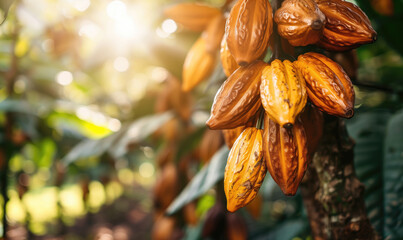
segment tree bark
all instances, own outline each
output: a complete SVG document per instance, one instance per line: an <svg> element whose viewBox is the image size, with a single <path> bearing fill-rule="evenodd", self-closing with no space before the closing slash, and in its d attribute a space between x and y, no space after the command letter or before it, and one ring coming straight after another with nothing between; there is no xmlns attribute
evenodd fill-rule
<svg viewBox="0 0 403 240"><path fill-rule="evenodd" d="M349 137L343 120L333 117L328 116L324 125L324 134L310 165L301 187L301 191L308 214L314 240L331 239L379 239L379 237L371 225L367 216L363 196L364 190L364 186L356 177L354 166L354 141Z"/></svg>

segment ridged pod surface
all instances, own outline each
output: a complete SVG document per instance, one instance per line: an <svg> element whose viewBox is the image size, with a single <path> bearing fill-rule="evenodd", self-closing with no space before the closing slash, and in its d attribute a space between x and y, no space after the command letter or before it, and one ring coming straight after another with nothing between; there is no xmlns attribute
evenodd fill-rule
<svg viewBox="0 0 403 240"><path fill-rule="evenodd" d="M244 130L238 138L232 148L229 154L225 171L224 180L224 188L227 199L227 208L231 213L246 205L254 199L258 192L265 176L267 171L262 152L262 130L253 127L249 127Z"/></svg>
<svg viewBox="0 0 403 240"><path fill-rule="evenodd" d="M355 93L350 79L341 67L335 62L321 54L310 52L299 56L298 61L294 62L301 72L306 82L308 96L313 103L321 110L331 115L347 118L353 117L354 111Z"/></svg>
<svg viewBox="0 0 403 240"><path fill-rule="evenodd" d="M263 153L266 163L267 168L272 177L279 186L285 195L295 195L299 185L305 173L309 159L308 158L307 144L305 131L299 118L291 130L284 128L272 121L266 113L264 121L263 146Z"/></svg>
<svg viewBox="0 0 403 240"><path fill-rule="evenodd" d="M241 67L237 70L225 81L216 94L212 108L210 117L206 123L210 129L230 129L245 125L257 112L261 106L260 95L261 74L262 70L268 64L258 60L244 67Z"/></svg>
<svg viewBox="0 0 403 240"><path fill-rule="evenodd" d="M229 51L227 43L224 37L221 43L220 56L220 57L223 69L226 76L228 77L239 68L239 66Z"/></svg>
<svg viewBox="0 0 403 240"><path fill-rule="evenodd" d="M323 113L317 109L314 105L310 104L308 104L305 108L303 112L301 113L300 117L306 133L307 141L308 153L309 157L312 157L315 152L318 145L321 139L323 134L324 122Z"/></svg>
<svg viewBox="0 0 403 240"><path fill-rule="evenodd" d="M262 73L262 81L260 87L260 93L262 104L266 112L274 121L282 126L287 125L294 124L295 120L298 115L305 107L307 100L306 87L305 82L297 68L290 61L286 60L283 62L277 59L276 59L269 66L265 67Z"/></svg>
<svg viewBox="0 0 403 240"><path fill-rule="evenodd" d="M225 31L225 24L226 20L224 16L221 14L219 14L211 20L206 30L203 32L202 37L206 39L206 50L211 53L214 54L220 49L221 42L223 38Z"/></svg>
<svg viewBox="0 0 403 240"><path fill-rule="evenodd" d="M211 74L214 69L216 61L216 55L208 52L206 48L206 43L205 39L201 37L197 40L188 53L185 60L183 68L183 75L182 90L186 92L190 91L198 84Z"/></svg>
<svg viewBox="0 0 403 240"><path fill-rule="evenodd" d="M341 0L316 0L317 3L320 9L325 15L327 20L322 38L318 45L328 50L335 51L342 51L349 50L363 44L373 43L376 39L377 35L372 27L369 19L363 11L357 6L349 2Z"/></svg>
<svg viewBox="0 0 403 240"><path fill-rule="evenodd" d="M281 8L276 11L275 14L274 19L277 24L278 32L280 36L288 40L291 45L296 46L304 46L318 42L320 40L326 20L325 16L319 9L314 0L287 0L282 3Z"/></svg>
<svg viewBox="0 0 403 240"><path fill-rule="evenodd" d="M200 32L206 29L209 24L213 18L221 14L221 12L219 9L205 5L196 3L181 3L165 9L164 13L167 17L172 19L176 22L182 25L187 29L194 31Z"/></svg>
<svg viewBox="0 0 403 240"><path fill-rule="evenodd" d="M239 0L233 7L227 20L225 34L229 49L237 63L241 66L247 65L249 63L260 58L266 51L272 31L272 9L268 0Z"/></svg>

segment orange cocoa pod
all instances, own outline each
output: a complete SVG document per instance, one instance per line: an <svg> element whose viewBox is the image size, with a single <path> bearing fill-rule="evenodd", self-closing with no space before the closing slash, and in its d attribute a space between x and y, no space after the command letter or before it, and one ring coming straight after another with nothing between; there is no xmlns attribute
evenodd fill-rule
<svg viewBox="0 0 403 240"><path fill-rule="evenodd" d="M377 12L382 15L389 16L393 16L394 14L394 4L393 0L372 0L370 1L373 9Z"/></svg>
<svg viewBox="0 0 403 240"><path fill-rule="evenodd" d="M272 31L272 9L268 0L257 0L253 1L247 0L239 0L233 7L227 20L225 32L229 50L234 57L236 61L240 66L244 66L251 62L260 58L266 51Z"/></svg>
<svg viewBox="0 0 403 240"><path fill-rule="evenodd" d="M196 210L197 206L195 202L191 202L187 204L186 204L183 209L183 213L184 217L185 220L188 225L195 226L198 222L199 218L197 213Z"/></svg>
<svg viewBox="0 0 403 240"><path fill-rule="evenodd" d="M248 126L242 126L232 129L226 129L222 130L222 131L226 145L230 148L232 148L233 145L239 136L247 127Z"/></svg>
<svg viewBox="0 0 403 240"><path fill-rule="evenodd" d="M212 108L210 117L206 123L210 129L230 129L245 125L256 113L261 106L260 95L261 71L268 64L258 60L244 67L241 67L232 74L223 84L216 94Z"/></svg>
<svg viewBox="0 0 403 240"><path fill-rule="evenodd" d="M226 217L226 238L224 239L233 240L247 240L248 238L248 232L247 225L244 219L239 215L235 213L228 213Z"/></svg>
<svg viewBox="0 0 403 240"><path fill-rule="evenodd" d="M274 121L282 126L291 127L299 113L303 110L307 102L306 85L300 73L294 64L287 60L283 61L276 59L269 66L265 67L262 73L262 81L260 87L260 93L262 104L266 112Z"/></svg>
<svg viewBox="0 0 403 240"><path fill-rule="evenodd" d="M308 103L304 110L301 114L301 118L302 124L305 130L307 139L308 155L311 159L315 152L318 145L322 137L323 133L324 122L323 113L317 109L314 105Z"/></svg>
<svg viewBox="0 0 403 240"><path fill-rule="evenodd" d="M319 9L314 0L287 0L282 3L281 8L276 11L275 14L274 19L277 24L278 32L280 36L288 40L291 45L296 46L304 46L318 42L320 40L326 20L325 16Z"/></svg>
<svg viewBox="0 0 403 240"><path fill-rule="evenodd" d="M354 113L354 109L355 93L350 79L341 67L335 62L321 54L310 52L299 56L297 61L295 62L306 82L308 95L312 102L321 110L331 115L347 118L351 118Z"/></svg>
<svg viewBox="0 0 403 240"><path fill-rule="evenodd" d="M209 24L206 30L203 32L202 37L206 39L206 50L211 53L214 54L220 49L220 45L224 35L225 31L225 24L226 20L224 16L221 14L213 18Z"/></svg>
<svg viewBox="0 0 403 240"><path fill-rule="evenodd" d="M199 151L200 159L205 163L209 162L210 160L217 151L221 148L224 143L224 140L221 131L217 130L214 130L206 129L201 141Z"/></svg>
<svg viewBox="0 0 403 240"><path fill-rule="evenodd" d="M229 154L225 170L224 181L224 188L227 199L227 209L231 212L235 211L251 202L257 194L263 181L267 171L266 166L263 160L262 143L262 130L254 127L249 127L244 130L233 145Z"/></svg>
<svg viewBox="0 0 403 240"><path fill-rule="evenodd" d="M239 68L239 66L229 51L227 43L225 39L224 37L221 43L220 57L223 69L226 76L228 77Z"/></svg>
<svg viewBox="0 0 403 240"><path fill-rule="evenodd" d="M352 49L358 47L359 45L371 43L376 40L377 34L372 27L369 19L363 11L357 6L349 2L341 0L316 0L317 3L320 9L326 17L327 22L323 31L322 39L318 43L319 46L331 51L343 51Z"/></svg>
<svg viewBox="0 0 403 240"><path fill-rule="evenodd" d="M161 216L156 219L152 231L152 235L151 239L154 240L173 240L173 236L175 232L176 224L176 219L172 217Z"/></svg>
<svg viewBox="0 0 403 240"><path fill-rule="evenodd" d="M189 51L186 57L183 68L183 75L182 90L186 92L191 90L198 84L210 75L213 71L215 66L216 60L216 55L208 52L206 48L206 40L203 38L199 38Z"/></svg>
<svg viewBox="0 0 403 240"><path fill-rule="evenodd" d="M182 4L177 4L168 8L164 12L165 16L172 19L176 22L184 26L186 29L199 32L205 30L213 18L221 14L220 10L216 8L201 4L195 3L180 3Z"/></svg>
<svg viewBox="0 0 403 240"><path fill-rule="evenodd" d="M267 168L275 182L277 183L285 195L295 195L299 185L305 173L309 159L308 156L306 134L299 117L292 128L293 129L286 129L277 124L266 114L264 121L263 146L263 152Z"/></svg>
<svg viewBox="0 0 403 240"><path fill-rule="evenodd" d="M262 212L263 198L261 194L257 194L257 195L251 202L251 203L246 206L246 208L251 215L254 219L258 219L261 215Z"/></svg>

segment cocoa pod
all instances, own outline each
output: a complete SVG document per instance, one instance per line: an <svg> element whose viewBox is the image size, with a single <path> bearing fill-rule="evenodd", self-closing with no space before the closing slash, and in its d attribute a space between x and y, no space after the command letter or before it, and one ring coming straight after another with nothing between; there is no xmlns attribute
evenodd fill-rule
<svg viewBox="0 0 403 240"><path fill-rule="evenodd" d="M160 216L155 222L152 231L152 235L151 239L154 240L171 240L175 239L172 236L174 235L176 226L176 220L172 217Z"/></svg>
<svg viewBox="0 0 403 240"><path fill-rule="evenodd" d="M262 212L263 198L261 194L257 194L255 198L246 206L246 208L251 215L254 219L258 219L261 215Z"/></svg>
<svg viewBox="0 0 403 240"><path fill-rule="evenodd" d="M218 15L212 19L207 28L203 33L202 36L206 41L206 50L212 54L216 54L216 53L220 48L221 42L223 38L225 31L225 24L226 20L224 16L220 14Z"/></svg>
<svg viewBox="0 0 403 240"><path fill-rule="evenodd" d="M210 129L230 129L245 125L256 113L261 106L260 95L261 71L267 64L258 60L244 67L241 67L237 70L225 81L216 94L212 108L210 117L206 123Z"/></svg>
<svg viewBox="0 0 403 240"><path fill-rule="evenodd" d="M206 129L206 130L203 136L200 144L199 151L200 159L201 159L203 163L208 163L215 153L221 148L224 143L224 140L221 131L215 130Z"/></svg>
<svg viewBox="0 0 403 240"><path fill-rule="evenodd" d="M196 211L197 205L195 202L191 202L187 204L186 204L183 209L183 215L185 220L187 224L191 226L195 226L198 223L199 219L198 215Z"/></svg>
<svg viewBox="0 0 403 240"><path fill-rule="evenodd" d="M373 9L381 15L388 16L393 16L394 14L394 4L393 0L371 0L370 2Z"/></svg>
<svg viewBox="0 0 403 240"><path fill-rule="evenodd" d="M195 3L181 3L165 9L164 13L167 17L172 19L176 22L182 25L189 30L200 32L206 29L208 25L214 17L221 14L220 10L216 8L201 4Z"/></svg>
<svg viewBox="0 0 403 240"><path fill-rule="evenodd" d="M164 210L170 205L177 195L179 191L179 186L178 184L179 180L178 173L177 169L173 163L168 163L163 167L161 176L158 178L153 190L154 205L155 209L160 210Z"/></svg>
<svg viewBox="0 0 403 240"><path fill-rule="evenodd" d="M262 74L262 81L260 87L260 93L262 104L266 112L274 121L282 126L291 127L299 113L303 110L306 104L307 100L306 87L305 82L297 68L294 64L287 60L283 62L277 59L268 66L263 69Z"/></svg>
<svg viewBox="0 0 403 240"><path fill-rule="evenodd" d="M239 68L239 66L229 51L227 43L225 39L224 37L221 43L220 57L223 69L226 76L228 77Z"/></svg>
<svg viewBox="0 0 403 240"><path fill-rule="evenodd" d="M351 118L354 113L354 109L355 93L350 79L341 67L335 62L321 54L310 52L299 56L298 61L294 62L300 70L306 82L308 96L313 103L321 110L331 115L347 118Z"/></svg>
<svg viewBox="0 0 403 240"><path fill-rule="evenodd" d="M323 31L322 39L318 43L319 46L331 51L343 51L352 49L358 47L359 45L371 43L376 40L377 35L371 25L370 21L364 12L357 6L349 2L341 0L316 0L317 3L321 11L325 14L327 22Z"/></svg>
<svg viewBox="0 0 403 240"><path fill-rule="evenodd" d="M229 50L236 61L240 66L244 66L251 62L260 58L266 51L272 31L272 9L268 0L257 0L253 1L245 0L239 0L233 7L227 20L225 32L226 40L227 41Z"/></svg>
<svg viewBox="0 0 403 240"><path fill-rule="evenodd" d="M305 173L309 159L308 157L306 135L300 119L297 119L292 129L286 129L277 124L266 114L264 121L263 146L263 152L267 168L275 182L277 183L285 195L295 195L299 185Z"/></svg>
<svg viewBox="0 0 403 240"><path fill-rule="evenodd" d="M244 219L239 215L235 213L228 213L226 217L226 223L227 227L226 232L226 238L224 239L235 240L247 240L248 238L248 231L246 223Z"/></svg>
<svg viewBox="0 0 403 240"><path fill-rule="evenodd" d="M186 92L191 90L198 84L210 75L213 71L215 67L216 59L216 55L208 52L206 48L206 40L201 37L196 42L192 47L188 53L185 60L183 68L183 75L182 90Z"/></svg>
<svg viewBox="0 0 403 240"><path fill-rule="evenodd" d="M242 126L232 129L226 129L222 130L222 131L226 145L231 149L236 140L239 136L247 127L248 126Z"/></svg>
<svg viewBox="0 0 403 240"><path fill-rule="evenodd" d="M357 77L357 73L359 66L359 62L357 54L357 52L354 48L353 50L344 52L334 52L330 53L329 57L339 64L351 79L356 79Z"/></svg>
<svg viewBox="0 0 403 240"><path fill-rule="evenodd" d="M232 148L229 154L225 170L224 181L224 189L227 199L227 209L231 212L235 211L251 202L255 197L263 181L267 171L266 166L263 160L262 149L262 130L254 127L249 127L244 130L238 138Z"/></svg>
<svg viewBox="0 0 403 240"><path fill-rule="evenodd" d="M283 2L281 7L275 13L274 19L277 24L278 33L282 37L288 40L291 45L296 46L304 46L318 42L320 40L326 20L325 15L320 11L318 6L314 0L287 0Z"/></svg>
<svg viewBox="0 0 403 240"><path fill-rule="evenodd" d="M323 133L324 122L323 113L317 109L314 105L308 103L304 110L301 114L300 116L301 118L302 124L305 130L307 139L308 155L310 159L312 158L320 141L322 137Z"/></svg>
<svg viewBox="0 0 403 240"><path fill-rule="evenodd" d="M226 227L226 211L224 205L218 201L217 201L215 205L207 212L205 219L205 223L202 230L202 235L203 239L223 239L222 236L224 235Z"/></svg>

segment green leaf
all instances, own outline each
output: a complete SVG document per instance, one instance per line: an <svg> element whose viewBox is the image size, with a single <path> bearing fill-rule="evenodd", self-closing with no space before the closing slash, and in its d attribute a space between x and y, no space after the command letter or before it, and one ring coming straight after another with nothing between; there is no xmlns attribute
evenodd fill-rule
<svg viewBox="0 0 403 240"><path fill-rule="evenodd" d="M78 160L91 157L97 157L107 152L116 158L124 155L127 151L128 145L134 143L144 140L146 138L174 116L170 111L162 114L143 117L124 127L119 131L106 137L96 140L88 139L83 141L78 144L63 158L63 162L67 165Z"/></svg>
<svg viewBox="0 0 403 240"><path fill-rule="evenodd" d="M208 165L207 165L201 170L198 173L189 183L186 187L168 208L166 211L168 215L172 215L183 207L183 206L199 197L205 193L216 184L216 183L224 178L224 173L228 155L230 150L224 145L220 150L215 153Z"/></svg>
<svg viewBox="0 0 403 240"><path fill-rule="evenodd" d="M383 161L384 191L384 235L385 239L403 239L402 217L403 213L403 110L401 112L393 116L388 123L385 142L384 163Z"/></svg>

